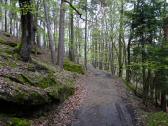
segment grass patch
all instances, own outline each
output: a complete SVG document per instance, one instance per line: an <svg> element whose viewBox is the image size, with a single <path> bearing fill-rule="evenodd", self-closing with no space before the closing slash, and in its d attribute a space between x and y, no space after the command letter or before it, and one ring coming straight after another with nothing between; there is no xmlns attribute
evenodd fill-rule
<svg viewBox="0 0 168 126"><path fill-rule="evenodd" d="M168 126L168 114L164 112L158 112L156 113L150 113L147 119L147 126Z"/></svg>
<svg viewBox="0 0 168 126"><path fill-rule="evenodd" d="M64 63L64 69L68 71L73 72L80 74L84 74L85 72L85 71L82 65L78 64L75 64L75 63L68 60L65 60Z"/></svg>

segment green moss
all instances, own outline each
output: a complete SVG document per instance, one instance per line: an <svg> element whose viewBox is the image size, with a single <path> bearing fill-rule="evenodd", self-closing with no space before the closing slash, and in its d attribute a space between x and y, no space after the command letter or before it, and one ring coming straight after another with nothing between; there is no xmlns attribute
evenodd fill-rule
<svg viewBox="0 0 168 126"><path fill-rule="evenodd" d="M39 105L44 103L44 101L47 102L49 102L48 99L44 99L46 98L44 97L39 94L35 92L32 92L29 97L32 99L32 104L36 105L40 104Z"/></svg>
<svg viewBox="0 0 168 126"><path fill-rule="evenodd" d="M25 84L33 86L42 88L44 89L51 86L58 85L61 83L57 81L56 80L56 79L54 75L52 74L54 73L49 73L45 75L43 75L40 73L39 72L37 76L35 73L31 72L26 72L28 73L24 73L13 75L6 75L3 77L8 78L12 81L14 81L21 84ZM33 73L33 77L32 75Z"/></svg>
<svg viewBox="0 0 168 126"><path fill-rule="evenodd" d="M59 85L55 86L52 86L46 89L47 91L48 89L48 95L52 98L50 99L59 100L59 89L60 89Z"/></svg>
<svg viewBox="0 0 168 126"><path fill-rule="evenodd" d="M12 118L10 122L9 126L31 126L31 122L25 119L16 118Z"/></svg>
<svg viewBox="0 0 168 126"><path fill-rule="evenodd" d="M28 97L26 94L27 93L21 92L19 92L19 89L18 92L15 97L16 98L16 102L19 103L24 104L23 101L29 98Z"/></svg>
<svg viewBox="0 0 168 126"><path fill-rule="evenodd" d="M156 112L158 113L153 113L149 114L148 118L147 119L147 126L168 126L168 114L163 112Z"/></svg>
<svg viewBox="0 0 168 126"><path fill-rule="evenodd" d="M8 58L12 58L12 57L11 53L3 51L4 52L0 52L0 56L1 56L7 59Z"/></svg>
<svg viewBox="0 0 168 126"><path fill-rule="evenodd" d="M34 80L33 85L36 86L40 87L44 89L51 86L57 85L60 83L58 82L57 82L53 74L49 73L49 74L46 75L48 76L41 76L36 80Z"/></svg>
<svg viewBox="0 0 168 126"><path fill-rule="evenodd" d="M56 81L54 75L51 73L49 73L46 77L42 78L38 83L35 83L39 85L38 86L42 88L46 88L50 86L57 85L60 83Z"/></svg>
<svg viewBox="0 0 168 126"><path fill-rule="evenodd" d="M34 64L41 69L47 70L49 72L56 72L57 70L55 69L57 68L53 66L45 63L37 60L34 58L32 58L32 63ZM37 67L37 69L38 69L38 68Z"/></svg>
<svg viewBox="0 0 168 126"><path fill-rule="evenodd" d="M64 69L68 71L74 72L80 74L84 74L85 72L83 66L79 64L76 64L70 61L66 60L64 62Z"/></svg>
<svg viewBox="0 0 168 126"><path fill-rule="evenodd" d="M66 86L61 86L58 92L59 94L59 96L58 96L60 100L61 101L62 101L66 100L69 96L73 95L75 91L75 87L71 85L64 85Z"/></svg>
<svg viewBox="0 0 168 126"><path fill-rule="evenodd" d="M0 38L0 43L4 44L3 43L5 42L4 39Z"/></svg>
<svg viewBox="0 0 168 126"><path fill-rule="evenodd" d="M13 51L15 51L13 52L18 54L20 51L21 47L21 43L18 42L16 46Z"/></svg>
<svg viewBox="0 0 168 126"><path fill-rule="evenodd" d="M68 98L70 96L74 94L75 90L75 88L74 83L66 83L65 85L61 84L53 86L48 88L48 93L52 99L54 99L58 100L62 102Z"/></svg>

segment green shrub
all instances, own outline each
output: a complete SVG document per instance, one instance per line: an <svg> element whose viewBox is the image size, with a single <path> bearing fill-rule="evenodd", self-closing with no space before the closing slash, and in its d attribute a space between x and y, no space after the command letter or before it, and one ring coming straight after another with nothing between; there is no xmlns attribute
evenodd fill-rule
<svg viewBox="0 0 168 126"><path fill-rule="evenodd" d="M156 112L158 113L153 113L149 114L148 118L147 119L147 126L168 126L168 114L163 112Z"/></svg>

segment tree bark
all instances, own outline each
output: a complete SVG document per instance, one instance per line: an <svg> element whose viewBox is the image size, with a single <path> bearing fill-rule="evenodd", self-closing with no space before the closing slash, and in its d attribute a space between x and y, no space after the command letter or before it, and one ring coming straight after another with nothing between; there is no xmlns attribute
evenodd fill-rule
<svg viewBox="0 0 168 126"><path fill-rule="evenodd" d="M7 19L7 9L5 9L5 32L8 32L8 25L7 22L8 24ZM5 0L5 4L6 6L8 1L6 0Z"/></svg>
<svg viewBox="0 0 168 126"><path fill-rule="evenodd" d="M70 37L69 50L69 59L74 62L75 62L75 58L74 51L75 50L74 47L75 46L74 43L74 19L73 10L74 9L70 8ZM70 3L73 4L73 0L70 0Z"/></svg>
<svg viewBox="0 0 168 126"><path fill-rule="evenodd" d="M130 51L131 45L131 41L133 36L132 35L132 29L130 32L130 36L128 41L127 50L127 56L126 69L126 81L129 82L130 82L131 72L130 68L131 58Z"/></svg>
<svg viewBox="0 0 168 126"><path fill-rule="evenodd" d="M33 29L33 15L31 11L32 11L31 8L28 8L26 12L23 10L25 10L24 7L26 6L30 6L32 2L32 0L19 0L19 4L22 11L21 12L21 22L22 34L21 41L22 41L20 50L20 54L23 61L27 62L31 59L30 55L31 53L32 39L33 35L32 37Z"/></svg>
<svg viewBox="0 0 168 126"><path fill-rule="evenodd" d="M51 32L52 32L50 24L49 15L48 17L49 13L47 12L49 12L47 4L45 0L43 0L44 9L45 15L46 24L48 33L49 43L50 48L51 52L51 57L53 65L54 64L56 64L56 56L55 47L53 35Z"/></svg>
<svg viewBox="0 0 168 126"><path fill-rule="evenodd" d="M58 59L57 63L61 69L63 69L64 61L64 25L65 15L64 2L65 1L61 0L60 13L59 29L59 36L58 51Z"/></svg>
<svg viewBox="0 0 168 126"><path fill-rule="evenodd" d="M87 7L87 0L85 0L85 11L86 15L85 26L85 40L84 53L84 63L86 70L87 68L87 28L88 24L87 20L88 16Z"/></svg>
<svg viewBox="0 0 168 126"><path fill-rule="evenodd" d="M119 77L122 77L123 64L122 61L122 44L123 30L123 15L124 11L123 8L124 10L123 5L123 0L122 1L121 5L120 18L120 25L119 38L119 55L118 59L119 65Z"/></svg>

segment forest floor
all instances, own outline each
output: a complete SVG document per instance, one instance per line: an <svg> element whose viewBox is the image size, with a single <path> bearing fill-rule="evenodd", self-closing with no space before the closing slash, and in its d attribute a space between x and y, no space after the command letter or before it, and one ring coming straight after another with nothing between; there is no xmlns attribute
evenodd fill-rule
<svg viewBox="0 0 168 126"><path fill-rule="evenodd" d="M61 105L57 108L52 108L53 111L48 113L48 115L39 119L35 120L34 126L39 126L75 126L142 126L141 119L137 114L137 108L139 104L139 100L135 99L134 99L132 103L132 97L134 96L129 93L128 92L124 86L123 81L115 77L112 77L109 73L102 71L96 69L89 65L87 74L81 77L77 82L77 88L76 93Z"/></svg>

